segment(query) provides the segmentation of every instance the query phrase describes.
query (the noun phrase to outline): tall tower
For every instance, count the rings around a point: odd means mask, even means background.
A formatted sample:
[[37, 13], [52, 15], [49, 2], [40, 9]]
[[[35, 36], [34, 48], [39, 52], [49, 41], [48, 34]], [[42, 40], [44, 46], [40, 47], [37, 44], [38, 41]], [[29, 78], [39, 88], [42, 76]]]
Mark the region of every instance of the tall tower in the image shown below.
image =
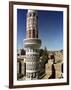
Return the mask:
[[26, 39], [24, 39], [24, 46], [26, 50], [26, 79], [30, 79], [31, 80], [40, 78], [39, 77], [39, 49], [41, 45], [41, 41], [38, 37], [38, 18], [37, 11], [35, 10], [28, 10], [27, 15], [27, 21], [26, 25], [27, 23], [26, 28]]

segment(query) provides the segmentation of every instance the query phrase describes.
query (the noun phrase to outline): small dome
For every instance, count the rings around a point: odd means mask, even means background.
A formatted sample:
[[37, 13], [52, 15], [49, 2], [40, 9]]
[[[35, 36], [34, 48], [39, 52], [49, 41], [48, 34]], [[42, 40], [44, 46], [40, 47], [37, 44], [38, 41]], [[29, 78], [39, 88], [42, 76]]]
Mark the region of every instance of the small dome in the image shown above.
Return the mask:
[[37, 15], [37, 11], [35, 10], [30, 9], [29, 11], [28, 9], [28, 13], [36, 13]]
[[36, 12], [36, 10], [33, 10], [31, 9], [27, 11], [29, 12], [27, 13], [32, 12]]

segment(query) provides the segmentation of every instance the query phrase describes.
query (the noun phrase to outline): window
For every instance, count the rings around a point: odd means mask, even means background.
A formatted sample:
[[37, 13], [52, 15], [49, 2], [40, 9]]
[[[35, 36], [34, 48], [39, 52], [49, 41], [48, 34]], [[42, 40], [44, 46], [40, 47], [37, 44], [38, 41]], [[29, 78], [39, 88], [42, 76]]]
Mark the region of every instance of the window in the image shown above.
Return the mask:
[[36, 76], [36, 73], [33, 73], [33, 78], [37, 77]]
[[37, 14], [33, 13], [33, 17], [34, 16]]
[[31, 37], [35, 38], [35, 30], [33, 30], [33, 36]]
[[29, 34], [29, 38], [31, 38], [31, 30], [28, 30]]
[[19, 62], [19, 73], [21, 73], [21, 62]]

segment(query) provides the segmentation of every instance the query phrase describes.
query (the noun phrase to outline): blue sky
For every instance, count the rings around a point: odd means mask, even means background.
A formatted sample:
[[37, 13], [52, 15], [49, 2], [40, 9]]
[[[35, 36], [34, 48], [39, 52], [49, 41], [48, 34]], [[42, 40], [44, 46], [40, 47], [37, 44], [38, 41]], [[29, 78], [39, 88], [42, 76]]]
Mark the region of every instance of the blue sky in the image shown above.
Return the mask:
[[[39, 38], [41, 39], [42, 43], [41, 48], [44, 48], [46, 46], [48, 50], [58, 50], [63, 49], [63, 12], [61, 11], [46, 11], [38, 10], [38, 24]], [[26, 36], [26, 18], [27, 10], [21, 9], [17, 9], [17, 48], [24, 48], [24, 42], [23, 41]]]

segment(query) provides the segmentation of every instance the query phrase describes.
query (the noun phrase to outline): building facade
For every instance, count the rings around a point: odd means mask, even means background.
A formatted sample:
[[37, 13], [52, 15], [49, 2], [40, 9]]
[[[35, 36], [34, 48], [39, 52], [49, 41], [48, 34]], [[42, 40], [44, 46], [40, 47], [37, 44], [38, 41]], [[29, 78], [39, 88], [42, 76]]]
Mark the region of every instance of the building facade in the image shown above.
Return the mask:
[[38, 37], [38, 18], [37, 11], [35, 10], [28, 10], [27, 15], [26, 31], [26, 39], [24, 39], [24, 45], [26, 52], [26, 79], [33, 80], [34, 79], [38, 79], [39, 77], [39, 71], [40, 73], [39, 64], [39, 49], [41, 45], [41, 41]]

